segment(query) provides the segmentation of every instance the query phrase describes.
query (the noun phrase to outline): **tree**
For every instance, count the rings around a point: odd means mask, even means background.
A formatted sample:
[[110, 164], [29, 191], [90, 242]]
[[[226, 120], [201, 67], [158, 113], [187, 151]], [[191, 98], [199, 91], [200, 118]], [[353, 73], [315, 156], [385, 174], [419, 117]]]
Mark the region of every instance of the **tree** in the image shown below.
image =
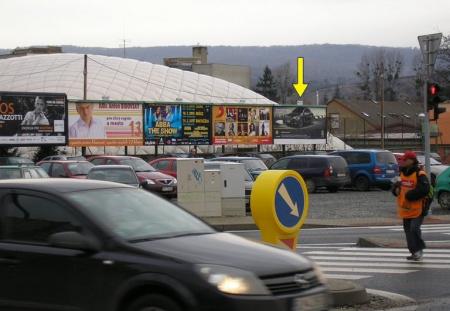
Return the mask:
[[3, 157], [17, 157], [21, 156], [21, 153], [18, 147], [1, 147], [0, 150], [0, 156]]
[[400, 81], [400, 76], [404, 66], [403, 56], [395, 50], [388, 51], [383, 48], [379, 48], [370, 55], [365, 53], [362, 57], [361, 61], [358, 65], [356, 74], [361, 82], [360, 88], [363, 92], [363, 99], [371, 99], [380, 100], [383, 92], [385, 101], [396, 101], [399, 95]]
[[421, 53], [417, 53], [414, 57], [412, 61], [412, 65], [415, 72], [414, 83], [415, 95], [415, 100], [419, 102], [423, 102], [423, 92], [424, 84], [427, 78], [427, 74], [426, 67], [423, 61], [423, 57], [422, 57]]
[[324, 94], [322, 100], [322, 105], [326, 105], [327, 104], [329, 100], [327, 92], [322, 93]]
[[333, 96], [334, 99], [343, 99], [342, 96], [339, 86], [340, 85], [336, 85], [335, 88]]
[[287, 62], [282, 65], [277, 67], [274, 69], [275, 81], [277, 86], [277, 90], [279, 97], [279, 104], [288, 104], [288, 99], [294, 92], [293, 84], [295, 83], [295, 78], [291, 63]]
[[264, 70], [262, 79], [260, 76], [259, 81], [260, 82], [258, 82], [254, 91], [271, 100], [275, 102], [278, 102], [279, 98], [278, 99], [277, 88], [277, 84], [272, 73], [271, 69], [270, 69], [267, 64]]

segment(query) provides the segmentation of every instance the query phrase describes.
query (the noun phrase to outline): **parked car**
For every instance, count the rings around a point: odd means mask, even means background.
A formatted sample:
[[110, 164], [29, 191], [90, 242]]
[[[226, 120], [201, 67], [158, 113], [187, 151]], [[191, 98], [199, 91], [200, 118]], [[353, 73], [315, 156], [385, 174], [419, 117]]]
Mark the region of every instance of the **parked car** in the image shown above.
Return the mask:
[[180, 157], [169, 157], [165, 158], [157, 158], [149, 162], [148, 163], [156, 169], [161, 172], [165, 174], [170, 175], [176, 178], [177, 178], [177, 159]]
[[437, 176], [435, 188], [435, 197], [437, 201], [442, 208], [447, 210], [450, 209], [450, 167], [446, 169]]
[[293, 156], [288, 156], [280, 159], [269, 167], [270, 170], [293, 170], [299, 173], [305, 181], [308, 193], [312, 193], [316, 191], [317, 188], [325, 187], [330, 192], [337, 192], [341, 186], [342, 187], [351, 182], [349, 169], [347, 163], [342, 157], [334, 155], [297, 155]]
[[306, 107], [302, 106], [300, 106], [295, 108], [292, 112], [283, 116], [283, 123], [287, 125], [300, 128], [303, 127], [308, 124], [313, 124], [314, 120], [314, 115], [310, 109]]
[[267, 170], [267, 167], [261, 159], [254, 157], [246, 157], [232, 156], [228, 157], [224, 156], [225, 157], [217, 157], [210, 159], [210, 162], [217, 161], [225, 161], [230, 162], [243, 163], [245, 167], [250, 173], [253, 177], [255, 180], [262, 172]]
[[[434, 152], [430, 152], [430, 157], [437, 161], [438, 162], [442, 163], [442, 159], [440, 155], [439, 154]], [[426, 152], [424, 151], [412, 151], [418, 156], [425, 156], [426, 154]]]
[[391, 187], [391, 179], [398, 175], [399, 172], [397, 160], [392, 152], [387, 150], [369, 149], [350, 149], [348, 150], [340, 150], [329, 153], [331, 155], [338, 155], [343, 157], [346, 161], [350, 170], [351, 181], [351, 185], [360, 191], [367, 191], [372, 187], [376, 186], [381, 188], [383, 190], [389, 190]]
[[266, 153], [249, 153], [245, 156], [260, 158], [264, 163], [267, 167], [268, 167], [277, 160], [276, 159], [276, 158], [270, 154]]
[[48, 156], [42, 159], [41, 161], [56, 160], [76, 160], [80, 161], [85, 160], [87, 159], [83, 156], [81, 155], [69, 156], [71, 155], [51, 155], [53, 156]]
[[131, 166], [127, 165], [98, 165], [92, 167], [86, 176], [86, 179], [90, 179], [108, 181], [121, 183], [129, 185], [136, 187], [139, 187], [147, 183], [146, 179], [140, 182], [135, 172]]
[[[254, 184], [254, 180], [253, 176], [244, 168], [245, 192], [245, 196], [246, 212], [249, 213], [251, 212], [250, 206], [251, 192]], [[204, 162], [204, 166], [205, 170], [212, 169], [216, 169], [220, 170], [221, 164], [224, 163], [229, 163], [231, 162], [223, 161], [213, 161], [209, 162]]]
[[47, 172], [50, 177], [57, 178], [70, 178], [85, 179], [88, 172], [94, 165], [88, 161], [66, 160], [45, 160], [35, 163]]
[[307, 306], [308, 310], [328, 310], [331, 303], [331, 296], [323, 274], [311, 260], [291, 250], [250, 240], [230, 233], [217, 231], [205, 222], [166, 200], [146, 191], [122, 184], [92, 180], [60, 179], [0, 181], [0, 256], [2, 260], [0, 286], [0, 309], [10, 309], [20, 303], [21, 310], [74, 310], [97, 311], [126, 310], [138, 311], [149, 310], [228, 310], [302, 310]]
[[130, 165], [136, 173], [140, 182], [147, 179], [147, 184], [143, 188], [149, 191], [151, 191], [164, 196], [167, 198], [175, 198], [177, 195], [177, 179], [172, 176], [159, 172], [153, 167], [139, 157], [127, 156], [120, 156], [101, 155], [89, 157], [88, 161], [95, 165]]
[[35, 163], [31, 160], [27, 158], [21, 157], [0, 157], [0, 165], [12, 165], [23, 164], [34, 165]]
[[33, 165], [8, 165], [0, 166], [0, 179], [10, 179], [23, 178], [27, 179], [32, 178], [49, 178], [49, 176], [41, 167]]
[[[435, 185], [437, 176], [439, 175], [449, 167], [448, 165], [441, 164], [441, 163], [430, 157], [430, 180], [432, 185]], [[424, 166], [425, 166], [425, 156], [423, 155], [417, 155], [417, 158], [420, 163]]]

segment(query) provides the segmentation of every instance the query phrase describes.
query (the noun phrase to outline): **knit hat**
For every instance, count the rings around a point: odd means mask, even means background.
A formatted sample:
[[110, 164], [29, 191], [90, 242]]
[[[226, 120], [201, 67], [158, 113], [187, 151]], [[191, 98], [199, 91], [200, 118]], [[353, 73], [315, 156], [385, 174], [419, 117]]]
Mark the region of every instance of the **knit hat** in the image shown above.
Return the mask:
[[417, 160], [417, 157], [415, 153], [411, 151], [407, 151], [407, 153], [406, 151], [402, 157], [402, 159], [403, 161], [407, 159]]

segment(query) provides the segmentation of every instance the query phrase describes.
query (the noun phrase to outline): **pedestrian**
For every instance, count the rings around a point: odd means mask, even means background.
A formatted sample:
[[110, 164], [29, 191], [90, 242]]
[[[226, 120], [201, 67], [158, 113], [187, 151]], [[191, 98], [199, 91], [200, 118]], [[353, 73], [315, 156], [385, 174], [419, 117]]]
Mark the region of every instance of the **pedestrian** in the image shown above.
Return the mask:
[[427, 204], [430, 204], [427, 196], [430, 190], [430, 182], [425, 172], [419, 168], [419, 164], [415, 152], [407, 151], [402, 157], [404, 165], [400, 172], [400, 177], [398, 181], [394, 183], [392, 190], [393, 195], [397, 197], [398, 210], [398, 214], [403, 220], [403, 228], [406, 236], [407, 246], [411, 254], [406, 260], [420, 261], [423, 257], [423, 251], [426, 247], [421, 235], [421, 226], [425, 216], [423, 212]]
[[196, 155], [196, 149], [194, 148], [193, 147], [190, 151], [189, 156], [188, 154], [187, 158], [194, 158], [198, 157]]

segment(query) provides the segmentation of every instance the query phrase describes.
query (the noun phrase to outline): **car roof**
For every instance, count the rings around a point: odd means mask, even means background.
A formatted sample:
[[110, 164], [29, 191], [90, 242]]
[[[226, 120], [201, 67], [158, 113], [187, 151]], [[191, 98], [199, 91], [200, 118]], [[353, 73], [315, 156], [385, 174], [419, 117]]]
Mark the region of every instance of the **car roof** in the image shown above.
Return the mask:
[[175, 157], [164, 157], [160, 158], [157, 158], [150, 161], [148, 162], [157, 162], [163, 160], [168, 160], [173, 161], [171, 160], [176, 160], [179, 158]]
[[122, 188], [124, 187], [135, 188], [124, 184], [101, 181], [94, 180], [66, 178], [37, 178], [35, 179], [28, 179], [0, 180], [0, 189], [15, 189], [19, 188], [23, 189], [44, 191], [50, 193], [59, 193], [59, 194], [79, 191], [112, 188]]
[[88, 158], [90, 159], [99, 158], [106, 158], [123, 159], [142, 159], [140, 158], [135, 156], [119, 155], [98, 155], [94, 156]]
[[124, 169], [133, 171], [134, 172], [133, 168], [129, 165], [99, 165], [92, 167], [91, 170], [106, 170], [104, 169], [111, 170], [124, 170]]
[[38, 162], [39, 163], [59, 163], [63, 164], [78, 163], [90, 163], [89, 161], [85, 160], [43, 160]]
[[284, 157], [282, 158], [325, 158], [336, 157], [340, 157], [339, 155], [333, 154], [306, 154], [304, 155], [292, 155]]
[[214, 158], [213, 157], [214, 161], [224, 160], [222, 161], [233, 160], [247, 160], [251, 159], [260, 160], [262, 159], [255, 157], [249, 157], [241, 156], [243, 157], [238, 156], [234, 156], [226, 157], [228, 156], [224, 156], [222, 157], [218, 157]]

